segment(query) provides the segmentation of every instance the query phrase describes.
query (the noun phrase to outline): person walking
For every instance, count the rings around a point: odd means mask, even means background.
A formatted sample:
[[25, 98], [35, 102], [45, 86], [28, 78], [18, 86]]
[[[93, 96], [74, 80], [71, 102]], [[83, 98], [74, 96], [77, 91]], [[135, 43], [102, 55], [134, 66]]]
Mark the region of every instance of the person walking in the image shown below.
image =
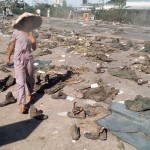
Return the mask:
[[15, 75], [17, 86], [17, 99], [18, 103], [20, 106], [20, 111], [21, 113], [25, 113], [26, 109], [25, 104], [26, 106], [26, 100], [30, 101], [32, 96], [34, 85], [34, 77], [33, 58], [31, 49], [36, 50], [36, 40], [31, 31], [41, 26], [42, 22], [42, 18], [40, 16], [26, 12], [20, 16], [19, 17], [13, 24], [13, 28], [16, 29], [13, 33], [12, 35], [11, 42], [9, 46], [9, 53], [6, 61], [6, 65], [9, 66], [10, 62], [10, 59], [13, 51], [14, 49], [14, 65]]

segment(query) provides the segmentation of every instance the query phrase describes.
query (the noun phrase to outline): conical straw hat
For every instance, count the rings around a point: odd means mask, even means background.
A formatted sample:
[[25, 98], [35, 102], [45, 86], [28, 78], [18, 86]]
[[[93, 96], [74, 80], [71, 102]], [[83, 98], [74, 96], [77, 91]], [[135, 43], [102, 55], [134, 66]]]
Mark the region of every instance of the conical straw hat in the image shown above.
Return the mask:
[[30, 13], [26, 12], [24, 13], [17, 18], [18, 19], [14, 21], [12, 25], [13, 27], [13, 28], [17, 29], [21, 29], [22, 27], [22, 22], [24, 18], [32, 18], [32, 29], [30, 30], [33, 30], [41, 26], [42, 22], [42, 18], [40, 16]]

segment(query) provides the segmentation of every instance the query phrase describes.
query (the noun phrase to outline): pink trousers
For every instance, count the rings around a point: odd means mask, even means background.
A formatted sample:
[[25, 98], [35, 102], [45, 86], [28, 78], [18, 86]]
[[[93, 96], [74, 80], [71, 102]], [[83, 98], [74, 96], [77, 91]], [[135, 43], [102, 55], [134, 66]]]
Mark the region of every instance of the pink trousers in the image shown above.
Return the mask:
[[26, 104], [26, 95], [30, 95], [34, 92], [33, 91], [35, 81], [34, 76], [34, 72], [33, 59], [26, 59], [22, 61], [18, 60], [14, 60], [14, 64], [15, 74], [17, 86], [17, 98], [18, 104]]

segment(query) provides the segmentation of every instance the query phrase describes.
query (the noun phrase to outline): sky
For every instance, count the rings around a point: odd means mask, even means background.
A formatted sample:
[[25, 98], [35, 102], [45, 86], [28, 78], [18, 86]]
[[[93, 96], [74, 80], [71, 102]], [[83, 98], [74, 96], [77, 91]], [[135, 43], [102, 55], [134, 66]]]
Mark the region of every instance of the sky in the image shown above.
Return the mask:
[[[65, 0], [67, 1], [67, 5], [71, 5], [70, 4], [75, 7], [81, 6], [82, 2], [82, 0]], [[44, 0], [24, 0], [25, 2], [30, 4], [31, 5], [32, 5], [32, 1], [38, 1], [36, 2], [40, 1], [38, 2], [44, 2]], [[89, 3], [97, 3], [102, 2], [102, 0], [88, 0]], [[48, 0], [48, 3], [51, 4], [53, 3], [53, 0]], [[106, 0], [104, 1], [109, 1], [107, 0]]]

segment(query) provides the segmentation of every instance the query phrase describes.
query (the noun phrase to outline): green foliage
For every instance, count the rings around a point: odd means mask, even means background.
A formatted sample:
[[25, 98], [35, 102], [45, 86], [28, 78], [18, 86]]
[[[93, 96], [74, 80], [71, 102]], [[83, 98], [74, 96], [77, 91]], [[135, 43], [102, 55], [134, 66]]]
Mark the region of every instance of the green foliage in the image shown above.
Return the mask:
[[127, 0], [111, 0], [107, 3], [113, 4], [119, 7], [119, 9], [122, 9], [126, 4]]
[[36, 4], [35, 9], [36, 10], [37, 9], [41, 9], [41, 15], [43, 16], [47, 16], [47, 10], [50, 9], [50, 16], [53, 17], [67, 18], [71, 9], [71, 7], [66, 6], [66, 3], [64, 7], [64, 4], [63, 6], [57, 5], [53, 6], [55, 5], [43, 4]]
[[66, 0], [63, 0], [63, 4], [62, 5], [63, 7], [67, 7], [67, 3]]
[[91, 10], [91, 12], [94, 16], [95, 14], [95, 8], [94, 6]]

